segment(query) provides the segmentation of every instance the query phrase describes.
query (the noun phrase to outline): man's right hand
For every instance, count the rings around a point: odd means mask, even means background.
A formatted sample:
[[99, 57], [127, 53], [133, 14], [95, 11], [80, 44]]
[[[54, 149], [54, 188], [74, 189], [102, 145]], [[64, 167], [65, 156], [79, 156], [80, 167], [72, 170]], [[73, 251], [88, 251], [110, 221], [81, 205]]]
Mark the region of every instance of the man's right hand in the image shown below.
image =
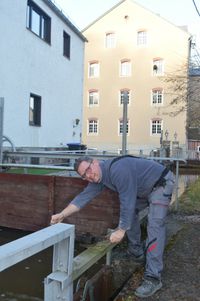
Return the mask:
[[50, 223], [51, 225], [62, 222], [64, 219], [65, 218], [66, 218], [72, 214], [79, 211], [81, 209], [76, 206], [72, 204], [69, 204], [66, 208], [61, 211], [60, 213], [52, 215]]
[[50, 223], [51, 225], [62, 222], [64, 219], [65, 218], [63, 213], [62, 212], [54, 215], [52, 215]]

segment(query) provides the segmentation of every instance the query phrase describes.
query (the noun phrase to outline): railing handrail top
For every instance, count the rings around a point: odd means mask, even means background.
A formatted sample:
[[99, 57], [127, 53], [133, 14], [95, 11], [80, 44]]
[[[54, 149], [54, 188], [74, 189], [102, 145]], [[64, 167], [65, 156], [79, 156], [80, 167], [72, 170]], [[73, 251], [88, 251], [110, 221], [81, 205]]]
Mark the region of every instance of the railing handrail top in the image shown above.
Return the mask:
[[54, 225], [50, 226], [38, 231], [25, 236], [18, 239], [5, 244], [5, 245], [0, 246], [0, 272], [7, 268], [47, 248], [54, 245], [69, 236], [74, 230], [75, 226], [69, 224], [59, 223]]

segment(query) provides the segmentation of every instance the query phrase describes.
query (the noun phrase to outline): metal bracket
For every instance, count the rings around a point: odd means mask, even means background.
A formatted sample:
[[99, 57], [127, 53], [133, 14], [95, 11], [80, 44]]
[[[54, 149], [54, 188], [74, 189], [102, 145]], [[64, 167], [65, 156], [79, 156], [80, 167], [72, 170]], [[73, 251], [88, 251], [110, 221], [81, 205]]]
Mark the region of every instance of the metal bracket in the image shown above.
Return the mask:
[[54, 272], [50, 274], [46, 277], [45, 282], [45, 284], [49, 284], [53, 281], [55, 281], [61, 284], [61, 289], [63, 290], [68, 287], [71, 282], [72, 284], [72, 281], [71, 276], [70, 278], [66, 272]]

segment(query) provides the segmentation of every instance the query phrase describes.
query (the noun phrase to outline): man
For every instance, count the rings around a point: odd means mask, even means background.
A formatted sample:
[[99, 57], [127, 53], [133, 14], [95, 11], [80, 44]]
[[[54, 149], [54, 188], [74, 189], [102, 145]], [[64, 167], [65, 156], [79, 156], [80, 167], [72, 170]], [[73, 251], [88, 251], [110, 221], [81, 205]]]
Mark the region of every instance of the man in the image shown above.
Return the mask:
[[[133, 260], [142, 261], [146, 254], [146, 263], [143, 281], [141, 285], [136, 289], [135, 294], [140, 297], [147, 297], [152, 295], [162, 287], [161, 277], [161, 273], [163, 269], [163, 255], [165, 244], [165, 221], [174, 185], [174, 177], [172, 172], [159, 163], [152, 160], [130, 156], [124, 156], [101, 161], [88, 157], [81, 157], [75, 163], [74, 168], [83, 179], [88, 181], [89, 183], [83, 191], [73, 199], [71, 203], [61, 212], [52, 216], [51, 224], [62, 222], [64, 218], [80, 210], [106, 187], [114, 191], [118, 192], [120, 201], [120, 217], [118, 227], [110, 236], [111, 243], [117, 243], [121, 241], [126, 233], [128, 240], [128, 253]], [[145, 206], [149, 206], [146, 245], [144, 249], [141, 243], [141, 236], [140, 225], [138, 215], [140, 208]]]

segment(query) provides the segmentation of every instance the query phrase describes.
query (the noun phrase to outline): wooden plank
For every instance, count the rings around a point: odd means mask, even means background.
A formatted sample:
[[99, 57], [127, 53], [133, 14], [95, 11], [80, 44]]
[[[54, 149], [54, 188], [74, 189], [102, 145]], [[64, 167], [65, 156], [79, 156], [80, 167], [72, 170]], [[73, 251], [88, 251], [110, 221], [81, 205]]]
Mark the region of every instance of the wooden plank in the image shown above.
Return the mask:
[[115, 246], [117, 244], [111, 244], [109, 240], [104, 240], [92, 246], [87, 248], [87, 250], [86, 250], [74, 258], [73, 264], [73, 268], [72, 279], [74, 280], [76, 279], [87, 270], [101, 258]]
[[[112, 244], [108, 239], [97, 243], [89, 247], [84, 251], [80, 254], [74, 258], [73, 267], [73, 272], [72, 277], [74, 281], [76, 279], [87, 270], [96, 262], [101, 258], [108, 252], [112, 250], [112, 248], [116, 246], [118, 244]], [[140, 222], [142, 223], [146, 217], [148, 212], [148, 208], [145, 208], [140, 212], [139, 217]]]
[[[46, 176], [27, 175], [5, 174], [0, 174], [0, 205], [1, 209], [0, 214], [0, 225], [6, 227], [19, 229], [29, 231], [33, 231], [38, 230], [48, 225], [49, 225], [50, 216], [49, 211], [49, 194], [50, 186], [52, 181], [52, 177]], [[53, 198], [51, 202], [54, 202]]]

